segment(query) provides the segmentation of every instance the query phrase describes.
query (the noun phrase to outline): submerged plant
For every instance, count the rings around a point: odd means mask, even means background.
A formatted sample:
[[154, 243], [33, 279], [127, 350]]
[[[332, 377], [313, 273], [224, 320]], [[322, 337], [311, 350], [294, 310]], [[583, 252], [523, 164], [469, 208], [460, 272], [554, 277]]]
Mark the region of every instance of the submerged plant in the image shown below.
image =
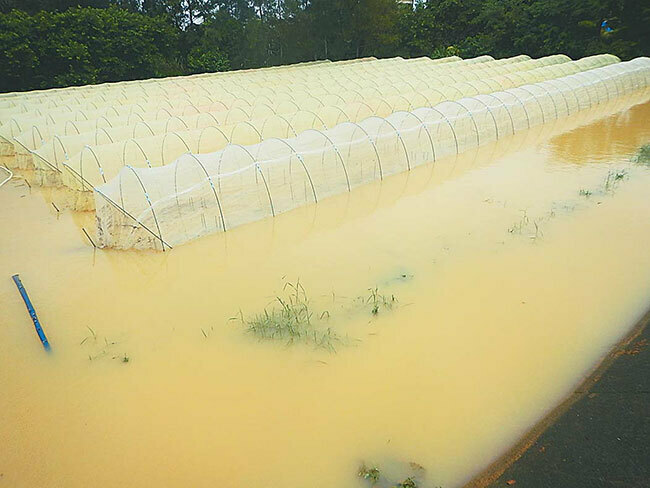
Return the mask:
[[650, 165], [650, 144], [646, 144], [640, 148], [637, 154], [633, 159], [634, 162], [639, 164]]
[[[103, 341], [99, 340], [97, 333], [90, 326], [86, 326], [90, 334], [82, 339], [79, 345], [89, 349], [88, 358], [91, 361], [107, 356], [118, 342], [114, 341], [110, 341], [104, 336]], [[114, 360], [117, 356], [112, 356]]]
[[605, 180], [604, 187], [605, 192], [613, 192], [616, 188], [619, 182], [625, 178], [628, 174], [626, 170], [610, 170], [607, 175]]
[[591, 196], [592, 196], [593, 192], [590, 190], [584, 189], [580, 189], [579, 191], [579, 195], [588, 198]]
[[508, 230], [509, 233], [514, 234], [521, 234], [523, 230], [527, 227], [530, 222], [526, 211], [524, 209], [521, 219], [511, 226]]
[[204, 338], [207, 339], [209, 338], [211, 334], [214, 330], [214, 326], [211, 326], [209, 330], [206, 333], [206, 330], [202, 328], [200, 328], [200, 330]]
[[534, 240], [543, 236], [543, 233], [539, 225], [539, 223], [554, 216], [554, 211], [545, 216], [543, 216], [538, 220], [532, 220], [529, 218], [526, 210], [523, 210], [521, 219], [512, 225], [507, 231], [511, 234], [516, 234], [520, 235], [527, 233], [529, 238]]
[[307, 294], [301, 283], [298, 281], [294, 284], [289, 282], [285, 283], [283, 290], [288, 293], [285, 297], [277, 296], [272, 307], [266, 309], [261, 313], [246, 319], [240, 311], [239, 320], [246, 326], [248, 331], [261, 340], [279, 340], [284, 341], [289, 345], [295, 342], [301, 342], [309, 344], [335, 352], [335, 344], [343, 342], [337, 333], [328, 328], [319, 327], [317, 322], [329, 318], [329, 312], [325, 311], [319, 315], [315, 314], [311, 308]]
[[[420, 464], [413, 462], [406, 464], [401, 462], [391, 462], [392, 469], [382, 471], [375, 465], [368, 466], [363, 462], [358, 471], [358, 476], [363, 479], [369, 482], [370, 486], [375, 486], [383, 488], [417, 488], [426, 479], [426, 469]], [[398, 482], [399, 478], [403, 480]], [[392, 476], [389, 472], [392, 471]]]
[[394, 488], [418, 488], [418, 486], [416, 482], [412, 477], [408, 477], [403, 481], [394, 486], [396, 487]]
[[90, 331], [91, 335], [90, 336], [86, 336], [80, 343], [80, 345], [82, 345], [89, 340], [92, 339], [93, 343], [97, 341], [97, 336], [95, 332], [90, 326], [86, 326], [86, 328]]
[[368, 481], [373, 485], [377, 484], [380, 478], [380, 472], [378, 468], [373, 466], [369, 468], [363, 462], [359, 469], [358, 473], [359, 477]]
[[366, 303], [370, 304], [371, 308], [371, 315], [377, 315], [382, 307], [387, 310], [391, 310], [397, 301], [396, 297], [393, 295], [387, 296], [380, 293], [378, 287], [367, 289], [370, 293], [368, 297], [365, 300]]

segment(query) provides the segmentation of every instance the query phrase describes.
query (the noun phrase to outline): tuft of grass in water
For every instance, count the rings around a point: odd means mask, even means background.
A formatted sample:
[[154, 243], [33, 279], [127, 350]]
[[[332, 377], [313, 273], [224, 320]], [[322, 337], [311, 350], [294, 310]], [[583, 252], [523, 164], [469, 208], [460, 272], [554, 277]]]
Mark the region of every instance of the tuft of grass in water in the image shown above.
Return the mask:
[[378, 287], [368, 289], [369, 295], [365, 300], [371, 307], [371, 314], [376, 316], [382, 308], [386, 310], [391, 310], [397, 301], [396, 297], [393, 295], [387, 296], [379, 293]]
[[90, 339], [92, 339], [94, 343], [95, 342], [97, 341], [97, 336], [95, 332], [90, 326], [86, 326], [86, 328], [90, 331], [91, 335], [84, 338], [80, 343], [80, 345], [82, 345], [87, 341]]
[[209, 330], [206, 333], [206, 330], [202, 328], [200, 328], [200, 330], [205, 339], [208, 339], [211, 335], [214, 330], [214, 326], [211, 326]]
[[416, 482], [412, 477], [408, 477], [403, 481], [394, 486], [396, 487], [394, 488], [418, 488], [418, 486]]
[[626, 170], [610, 170], [607, 175], [604, 185], [604, 189], [606, 193], [613, 192], [621, 181], [626, 178], [628, 174]]
[[[397, 479], [402, 478], [402, 481], [396, 482], [394, 478], [390, 479], [391, 475], [381, 471], [376, 465], [367, 466], [363, 461], [358, 470], [358, 476], [368, 482], [370, 486], [375, 486], [385, 488], [418, 488], [419, 484], [424, 482], [426, 475], [426, 471], [424, 467], [417, 463], [411, 462], [401, 468], [402, 474]], [[401, 476], [409, 476], [404, 478]]]
[[283, 291], [287, 292], [287, 296], [276, 296], [272, 308], [267, 308], [261, 313], [246, 319], [240, 311], [239, 319], [249, 332], [261, 340], [271, 340], [284, 341], [288, 345], [301, 342], [331, 351], [336, 353], [335, 344], [343, 342], [337, 333], [328, 328], [323, 328], [318, 326], [317, 322], [329, 318], [329, 312], [325, 311], [318, 315], [311, 308], [307, 294], [299, 280], [294, 284], [289, 282], [285, 283]]
[[126, 354], [125, 353], [121, 359], [122, 363], [128, 363], [130, 360], [129, 356]]
[[637, 154], [633, 159], [634, 162], [638, 164], [650, 165], [650, 144], [646, 144], [640, 148]]
[[593, 192], [589, 190], [585, 189], [580, 189], [579, 191], [579, 195], [588, 198], [591, 196], [592, 196]]
[[524, 229], [529, 225], [530, 221], [527, 215], [527, 211], [523, 211], [521, 219], [511, 226], [508, 230], [509, 233], [514, 234], [521, 234]]
[[[528, 216], [526, 210], [522, 211], [522, 216], [520, 220], [515, 223], [508, 229], [508, 233], [521, 235], [527, 232], [529, 238], [534, 240], [539, 238], [543, 236], [543, 233], [539, 225], [538, 220], [531, 220]], [[546, 217], [548, 218], [552, 217], [553, 215], [550, 214]], [[540, 222], [545, 219], [543, 216], [540, 220]]]
[[[114, 341], [110, 341], [104, 336], [103, 341], [99, 340], [99, 337], [95, 331], [90, 326], [86, 326], [90, 334], [82, 339], [78, 345], [83, 346], [86, 348], [90, 348], [90, 352], [88, 354], [88, 359], [91, 361], [96, 360], [109, 355], [111, 351], [118, 342]], [[119, 356], [110, 356], [115, 359]], [[128, 360], [124, 362], [128, 362]]]
[[370, 482], [371, 486], [377, 484], [380, 478], [381, 474], [378, 468], [374, 466], [369, 468], [363, 462], [359, 469], [358, 474], [359, 477]]

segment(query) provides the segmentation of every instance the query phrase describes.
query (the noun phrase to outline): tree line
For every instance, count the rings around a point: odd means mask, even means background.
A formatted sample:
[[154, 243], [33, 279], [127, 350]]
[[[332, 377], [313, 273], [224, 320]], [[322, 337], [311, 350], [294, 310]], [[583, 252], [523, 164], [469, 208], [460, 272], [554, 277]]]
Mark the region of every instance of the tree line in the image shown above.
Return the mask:
[[0, 0], [0, 91], [23, 90], [268, 66], [323, 59], [338, 60], [370, 56], [439, 57], [453, 55], [468, 57], [484, 54], [501, 57], [525, 53], [534, 57], [563, 52], [574, 58], [608, 51], [624, 59], [650, 54], [650, 3], [645, 0], [420, 0], [412, 7], [393, 0]]

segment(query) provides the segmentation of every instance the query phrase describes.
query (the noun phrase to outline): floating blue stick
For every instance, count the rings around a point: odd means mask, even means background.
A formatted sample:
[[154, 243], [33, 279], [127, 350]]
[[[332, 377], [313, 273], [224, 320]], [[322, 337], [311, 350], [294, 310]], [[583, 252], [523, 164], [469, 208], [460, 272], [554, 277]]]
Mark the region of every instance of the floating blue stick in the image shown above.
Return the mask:
[[23, 285], [20, 279], [18, 274], [11, 276], [16, 285], [24, 301], [30, 315], [33, 321], [36, 331], [46, 351], [50, 351], [51, 349], [50, 345], [41, 326], [35, 310]]

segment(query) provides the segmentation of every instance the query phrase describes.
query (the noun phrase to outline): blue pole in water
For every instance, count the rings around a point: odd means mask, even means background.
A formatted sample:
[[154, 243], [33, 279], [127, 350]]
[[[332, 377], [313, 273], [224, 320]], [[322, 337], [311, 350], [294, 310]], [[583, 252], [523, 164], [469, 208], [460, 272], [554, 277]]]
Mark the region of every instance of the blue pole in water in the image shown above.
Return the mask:
[[20, 279], [18, 274], [11, 276], [16, 285], [24, 301], [30, 315], [33, 321], [36, 331], [46, 351], [50, 351], [51, 349], [50, 345], [41, 326], [35, 310], [23, 285]]

